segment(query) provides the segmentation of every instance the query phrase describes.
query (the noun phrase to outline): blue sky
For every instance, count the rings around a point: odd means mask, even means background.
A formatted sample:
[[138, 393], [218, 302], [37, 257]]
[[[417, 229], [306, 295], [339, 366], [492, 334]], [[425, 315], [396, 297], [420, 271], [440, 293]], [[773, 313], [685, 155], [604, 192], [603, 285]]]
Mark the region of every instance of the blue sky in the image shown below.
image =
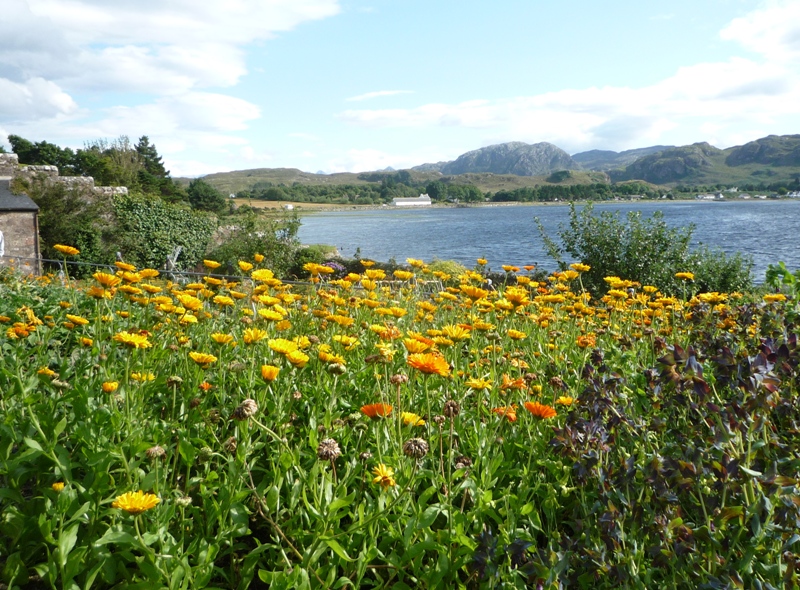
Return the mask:
[[594, 149], [622, 150], [659, 144], [679, 145], [703, 140], [727, 148], [770, 134], [800, 133], [800, 1], [674, 0], [670, 2], [497, 0], [492, 3], [470, 0], [3, 0], [4, 17], [0, 23], [0, 142], [10, 133], [78, 148], [93, 140], [148, 135], [175, 176], [193, 176], [220, 171], [265, 167], [293, 167], [312, 172], [363, 171], [453, 159], [465, 151], [505, 141], [551, 142], [571, 153]]

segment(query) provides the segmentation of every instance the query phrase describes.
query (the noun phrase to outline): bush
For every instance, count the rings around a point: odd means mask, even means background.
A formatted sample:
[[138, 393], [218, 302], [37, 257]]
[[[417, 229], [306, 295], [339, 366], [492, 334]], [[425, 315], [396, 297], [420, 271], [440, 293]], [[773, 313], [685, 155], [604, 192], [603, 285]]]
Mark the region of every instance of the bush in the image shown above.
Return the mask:
[[558, 233], [560, 244], [546, 234], [540, 222], [536, 220], [549, 254], [565, 269], [569, 264], [563, 260], [564, 253], [592, 268], [582, 276], [583, 285], [596, 297], [608, 290], [604, 277], [615, 276], [644, 284], [658, 285], [663, 292], [675, 295], [683, 293], [683, 283], [674, 276], [678, 272], [694, 272], [696, 281], [696, 290], [709, 291], [745, 290], [751, 283], [752, 260], [738, 253], [730, 257], [719, 251], [703, 247], [693, 252], [689, 247], [695, 226], [672, 228], [664, 221], [662, 212], [657, 211], [649, 218], [643, 218], [639, 212], [629, 212], [624, 221], [618, 212], [605, 211], [595, 216], [592, 204], [579, 211], [571, 204], [570, 219], [567, 225], [561, 227]]

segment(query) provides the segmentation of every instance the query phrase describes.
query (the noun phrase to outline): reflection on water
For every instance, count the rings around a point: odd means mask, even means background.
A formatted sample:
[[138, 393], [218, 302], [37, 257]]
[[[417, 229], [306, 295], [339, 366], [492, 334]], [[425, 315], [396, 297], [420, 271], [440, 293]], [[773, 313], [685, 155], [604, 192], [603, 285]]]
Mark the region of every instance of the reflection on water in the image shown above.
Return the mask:
[[[343, 256], [353, 256], [358, 248], [362, 257], [385, 261], [391, 258], [402, 261], [409, 257], [430, 261], [435, 258], [456, 260], [468, 266], [474, 265], [476, 258], [484, 257], [495, 270], [503, 264], [523, 265], [534, 264], [549, 270], [555, 269], [555, 262], [548, 257], [534, 220], [537, 216], [550, 236], [555, 236], [560, 226], [568, 222], [569, 207], [565, 205], [450, 208], [356, 210], [308, 214], [303, 216], [299, 236], [302, 243], [322, 243], [336, 246]], [[761, 282], [768, 264], [783, 260], [791, 270], [800, 267], [800, 253], [796, 245], [800, 230], [800, 200], [779, 201], [677, 202], [605, 203], [595, 205], [595, 211], [640, 212], [644, 218], [659, 210], [663, 211], [665, 221], [673, 226], [695, 225], [692, 243], [718, 247], [730, 254], [738, 251], [754, 256], [754, 278]]]

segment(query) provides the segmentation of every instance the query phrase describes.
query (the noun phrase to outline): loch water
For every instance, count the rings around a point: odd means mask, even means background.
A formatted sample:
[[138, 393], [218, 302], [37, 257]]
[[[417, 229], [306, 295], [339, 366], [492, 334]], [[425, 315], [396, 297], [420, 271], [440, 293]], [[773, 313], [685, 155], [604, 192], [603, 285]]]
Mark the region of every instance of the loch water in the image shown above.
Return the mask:
[[[502, 264], [522, 266], [532, 264], [546, 270], [556, 270], [556, 263], [548, 256], [535, 222], [537, 217], [550, 237], [556, 237], [559, 227], [568, 224], [569, 205], [500, 205], [468, 207], [435, 207], [412, 209], [388, 207], [302, 214], [299, 238], [303, 244], [325, 244], [336, 246], [342, 256], [351, 257], [358, 252], [361, 257], [382, 261], [393, 259], [402, 262], [409, 257], [430, 261], [434, 259], [452, 259], [472, 268], [477, 258], [487, 258], [492, 269], [499, 269]], [[779, 200], [673, 201], [612, 202], [595, 204], [595, 212], [618, 211], [623, 218], [631, 211], [640, 212], [643, 218], [661, 210], [668, 225], [679, 227], [694, 224], [693, 245], [703, 244], [730, 254], [737, 252], [752, 256], [754, 262], [753, 275], [755, 281], [760, 283], [769, 264], [784, 261], [789, 269], [800, 269], [800, 200], [783, 199]]]

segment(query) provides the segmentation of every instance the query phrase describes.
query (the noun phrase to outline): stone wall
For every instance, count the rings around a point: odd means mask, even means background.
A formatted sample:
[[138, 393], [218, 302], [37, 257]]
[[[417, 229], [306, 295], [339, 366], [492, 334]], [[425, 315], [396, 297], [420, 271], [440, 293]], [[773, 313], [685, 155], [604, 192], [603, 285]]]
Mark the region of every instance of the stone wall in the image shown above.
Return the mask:
[[27, 180], [37, 177], [45, 177], [48, 182], [59, 182], [71, 187], [81, 189], [87, 193], [92, 193], [102, 196], [110, 196], [120, 194], [128, 194], [128, 187], [118, 187], [96, 186], [92, 177], [74, 176], [60, 176], [58, 167], [50, 165], [19, 165], [17, 154], [0, 154], [0, 176], [17, 177]]
[[0, 231], [4, 233], [5, 249], [4, 255], [0, 260], [0, 266], [12, 266], [24, 272], [39, 274], [38, 230], [36, 223], [36, 213], [32, 211], [0, 211]]

